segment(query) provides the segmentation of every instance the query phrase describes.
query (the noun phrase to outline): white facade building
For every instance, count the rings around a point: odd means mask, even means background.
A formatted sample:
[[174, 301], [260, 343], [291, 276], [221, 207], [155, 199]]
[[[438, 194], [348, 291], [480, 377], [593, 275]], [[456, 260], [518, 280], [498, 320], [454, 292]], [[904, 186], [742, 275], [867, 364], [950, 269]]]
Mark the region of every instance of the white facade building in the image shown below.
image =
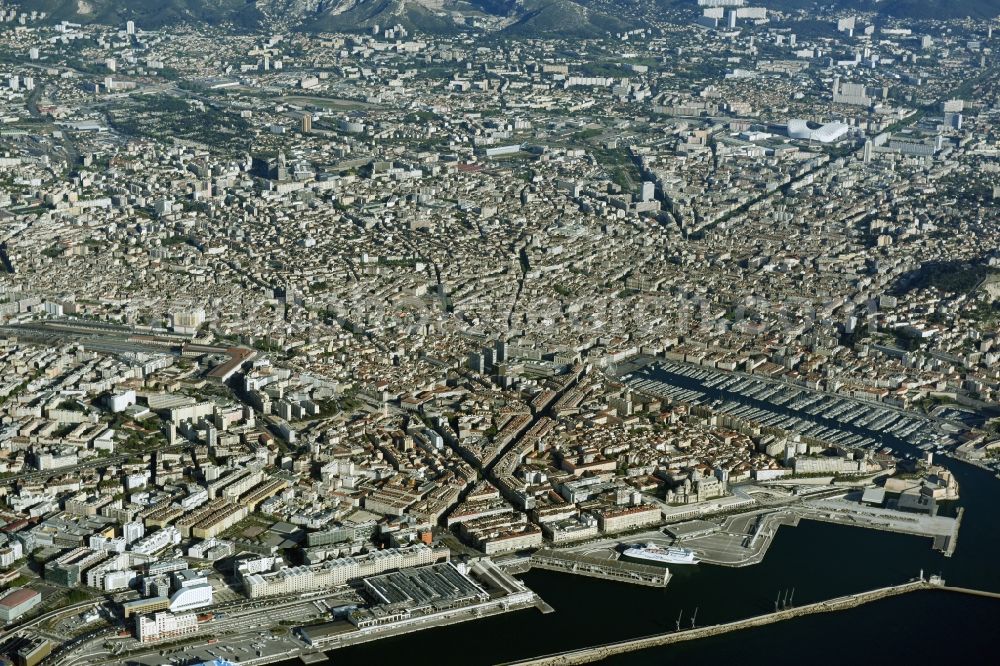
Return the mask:
[[196, 614], [191, 613], [174, 615], [173, 613], [163, 612], [147, 616], [137, 616], [136, 623], [136, 634], [140, 642], [149, 642], [189, 635], [197, 632], [198, 626]]

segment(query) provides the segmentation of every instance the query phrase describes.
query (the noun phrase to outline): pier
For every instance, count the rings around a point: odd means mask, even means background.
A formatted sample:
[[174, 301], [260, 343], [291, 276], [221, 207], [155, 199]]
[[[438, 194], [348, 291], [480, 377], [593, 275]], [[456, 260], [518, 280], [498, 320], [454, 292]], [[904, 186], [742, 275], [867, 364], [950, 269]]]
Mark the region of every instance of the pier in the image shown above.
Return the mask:
[[[958, 534], [964, 512], [964, 507], [959, 507], [957, 513], [952, 533], [944, 539], [941, 550], [943, 551], [945, 557], [951, 557], [953, 554], [957, 545]], [[937, 547], [937, 543], [935, 543], [935, 547]]]
[[666, 586], [670, 576], [668, 569], [656, 566], [636, 564], [619, 560], [597, 558], [571, 552], [542, 549], [532, 555], [530, 559], [530, 567], [548, 570], [641, 585], [660, 587]]
[[1000, 593], [961, 587], [957, 587], [942, 585], [937, 589], [958, 593], [1000, 600]]
[[963, 511], [960, 507], [955, 518], [903, 512], [865, 505], [838, 497], [802, 501], [768, 512], [756, 511], [727, 518], [719, 531], [707, 535], [679, 539], [679, 544], [697, 551], [702, 562], [723, 566], [740, 567], [756, 564], [762, 560], [781, 526], [797, 526], [802, 519], [929, 538], [933, 540], [933, 548], [942, 552], [948, 558], [955, 552]]
[[755, 627], [763, 626], [807, 615], [845, 610], [882, 599], [925, 589], [942, 589], [999, 598], [1000, 594], [982, 592], [960, 588], [949, 588], [935, 582], [929, 582], [921, 578], [910, 582], [845, 596], [801, 606], [780, 609], [774, 612], [726, 623], [659, 634], [563, 652], [507, 663], [506, 666], [562, 666], [589, 663], [620, 654], [676, 643], [704, 638]]
[[955, 550], [962, 514], [961, 508], [955, 518], [917, 513], [908, 513], [890, 509], [867, 506], [840, 498], [826, 499], [804, 502], [793, 508], [800, 518], [817, 521], [931, 538], [935, 549], [942, 551], [946, 556], [950, 556]]

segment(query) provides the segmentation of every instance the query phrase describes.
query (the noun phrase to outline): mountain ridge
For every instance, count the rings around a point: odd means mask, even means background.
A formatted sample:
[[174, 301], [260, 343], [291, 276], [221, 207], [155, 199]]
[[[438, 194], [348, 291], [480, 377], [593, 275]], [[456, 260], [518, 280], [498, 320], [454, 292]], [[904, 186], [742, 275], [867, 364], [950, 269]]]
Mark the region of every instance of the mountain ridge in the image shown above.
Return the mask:
[[[430, 33], [456, 32], [476, 26], [492, 32], [527, 37], [596, 37], [642, 27], [644, 14], [657, 11], [658, 4], [676, 9], [690, 5], [693, 15], [698, 11], [694, 0], [650, 0], [648, 7], [630, 1], [600, 0], [32, 0], [30, 8], [48, 12], [53, 18], [78, 22], [88, 21], [113, 24], [132, 20], [144, 28], [153, 29], [180, 23], [228, 24], [246, 30], [291, 29], [313, 32], [356, 31], [395, 25]], [[1000, 15], [1000, 3], [995, 0], [834, 0], [833, 4], [842, 9], [876, 13], [888, 17], [918, 19], [989, 18]], [[831, 6], [830, 0], [767, 0], [764, 5], [774, 10], [795, 11]]]

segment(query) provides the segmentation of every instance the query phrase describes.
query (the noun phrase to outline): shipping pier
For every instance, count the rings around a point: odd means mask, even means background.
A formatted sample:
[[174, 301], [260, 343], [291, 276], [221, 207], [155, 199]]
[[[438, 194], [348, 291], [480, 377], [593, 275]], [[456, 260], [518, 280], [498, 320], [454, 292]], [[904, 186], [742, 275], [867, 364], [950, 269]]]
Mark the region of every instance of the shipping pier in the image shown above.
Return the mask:
[[637, 564], [615, 559], [602, 559], [572, 552], [541, 549], [530, 557], [530, 567], [542, 569], [646, 586], [663, 587], [669, 582], [670, 574], [667, 568], [657, 566]]

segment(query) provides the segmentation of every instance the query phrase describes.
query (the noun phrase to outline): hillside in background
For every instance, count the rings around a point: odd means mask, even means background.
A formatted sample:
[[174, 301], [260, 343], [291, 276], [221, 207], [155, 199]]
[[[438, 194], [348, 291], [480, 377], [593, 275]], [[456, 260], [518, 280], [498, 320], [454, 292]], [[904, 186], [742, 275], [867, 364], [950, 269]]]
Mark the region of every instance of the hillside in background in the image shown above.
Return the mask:
[[910, 18], [918, 20], [940, 19], [944, 20], [967, 17], [978, 19], [1000, 17], [1000, 0], [836, 0], [832, 2], [828, 0], [761, 0], [759, 4], [780, 11], [814, 10], [820, 7], [828, 7], [835, 5], [837, 9], [862, 12], [875, 12], [883, 16], [894, 18]]
[[302, 29], [322, 31], [347, 31], [399, 24], [407, 28], [437, 33], [468, 29], [470, 20], [484, 21], [495, 30], [510, 34], [530, 37], [561, 36], [595, 37], [634, 27], [636, 22], [619, 19], [614, 8], [597, 9], [592, 2], [577, 0], [333, 0], [322, 3], [313, 13], [303, 16]]
[[[55, 18], [78, 22], [123, 23], [129, 19], [150, 30], [181, 23], [229, 24], [247, 30], [271, 27], [294, 28], [310, 31], [356, 31], [399, 24], [410, 29], [433, 33], [445, 33], [468, 28], [471, 21], [477, 21], [495, 31], [525, 37], [565, 36], [594, 37], [641, 27], [646, 16], [661, 15], [660, 8], [690, 7], [692, 16], [696, 13], [695, 0], [650, 0], [644, 3], [633, 0], [32, 0], [30, 8], [47, 11]], [[1000, 15], [1000, 0], [833, 0], [840, 10], [874, 11], [888, 17], [917, 19], [988, 18]], [[832, 4], [830, 0], [764, 0], [763, 5], [781, 11], [811, 10]]]
[[260, 27], [265, 17], [253, 0], [189, 0], [33, 0], [24, 7], [49, 12], [54, 18], [76, 22], [97, 22], [107, 24], [118, 24], [130, 20], [152, 29], [184, 22], [217, 24], [230, 23], [248, 29]]
[[949, 19], [960, 18], [968, 16], [976, 19], [991, 18], [1000, 16], [1000, 0], [886, 0], [876, 5], [876, 9], [886, 15], [899, 18], [930, 19]]

